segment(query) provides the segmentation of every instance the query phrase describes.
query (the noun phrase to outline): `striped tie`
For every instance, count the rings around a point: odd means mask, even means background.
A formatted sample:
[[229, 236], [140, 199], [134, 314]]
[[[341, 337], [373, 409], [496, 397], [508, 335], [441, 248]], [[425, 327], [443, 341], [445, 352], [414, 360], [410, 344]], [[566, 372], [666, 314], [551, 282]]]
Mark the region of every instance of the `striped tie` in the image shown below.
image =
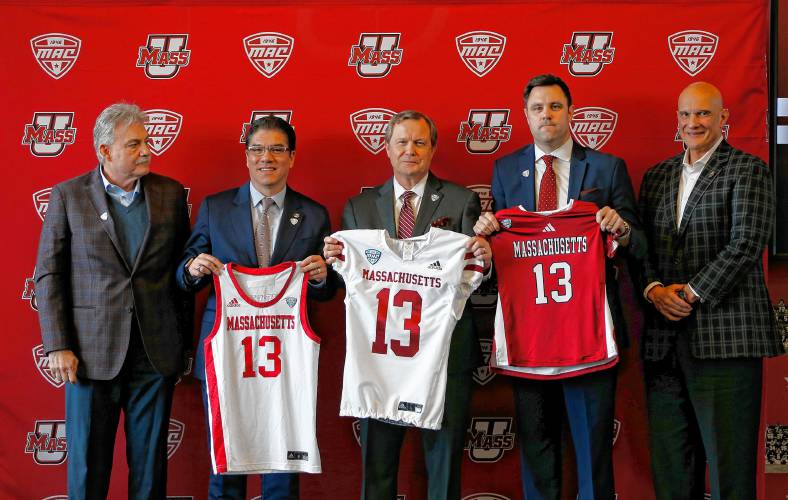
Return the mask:
[[539, 193], [539, 197], [537, 211], [551, 211], [557, 209], [557, 189], [556, 176], [553, 167], [553, 161], [554, 157], [550, 155], [544, 155], [543, 158], [546, 168], [541, 180]]
[[397, 235], [398, 239], [406, 239], [412, 237], [415, 224], [415, 218], [413, 208], [411, 204], [411, 200], [415, 195], [415, 193], [411, 191], [406, 191], [401, 195], [402, 207], [399, 215]]

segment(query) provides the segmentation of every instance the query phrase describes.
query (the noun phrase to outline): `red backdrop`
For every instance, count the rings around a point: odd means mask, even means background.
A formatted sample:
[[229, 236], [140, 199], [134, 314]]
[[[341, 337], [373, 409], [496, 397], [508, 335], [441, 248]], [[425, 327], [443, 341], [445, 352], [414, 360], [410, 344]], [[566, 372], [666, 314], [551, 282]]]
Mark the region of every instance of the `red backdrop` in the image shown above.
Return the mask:
[[[392, 112], [410, 108], [428, 113], [438, 123], [440, 140], [432, 169], [437, 175], [478, 190], [487, 204], [493, 159], [532, 141], [522, 113], [522, 87], [531, 76], [548, 71], [559, 75], [571, 86], [575, 103], [574, 140], [626, 159], [637, 191], [645, 169], [682, 148], [676, 140], [675, 100], [682, 87], [699, 78], [719, 85], [731, 110], [729, 139], [735, 146], [766, 158], [768, 1], [568, 3], [562, 2], [478, 4], [434, 1], [425, 3], [245, 5], [219, 6], [209, 4], [40, 6], [0, 5], [4, 28], [0, 34], [0, 102], [4, 111], [2, 142], [7, 175], [0, 204], [9, 215], [4, 232], [11, 240], [0, 251], [7, 268], [4, 293], [6, 356], [0, 372], [3, 387], [0, 468], [0, 496], [18, 498], [43, 498], [67, 493], [63, 390], [52, 383], [42, 356], [32, 283], [38, 237], [50, 186], [96, 166], [91, 134], [95, 117], [109, 102], [130, 101], [149, 111], [154, 170], [182, 181], [190, 190], [193, 219], [204, 196], [241, 184], [248, 178], [240, 139], [244, 125], [258, 112], [278, 112], [290, 120], [298, 134], [298, 156], [289, 184], [328, 206], [336, 229], [343, 204], [363, 186], [380, 184], [392, 171], [382, 150], [382, 123]], [[318, 437], [324, 473], [302, 478], [303, 498], [357, 498], [360, 479], [359, 449], [352, 419], [338, 417], [344, 338], [341, 297], [312, 309], [312, 325], [323, 338], [320, 368]], [[479, 369], [476, 378], [462, 489], [465, 498], [521, 498], [510, 386], [505, 377]], [[651, 498], [644, 395], [636, 343], [623, 357], [617, 403], [617, 439], [613, 450], [619, 499]], [[177, 497], [205, 498], [209, 460], [198, 385], [188, 376], [177, 386], [171, 424], [168, 494]], [[423, 461], [415, 434], [408, 439], [401, 463], [399, 491], [408, 499], [425, 498]], [[783, 400], [785, 364], [767, 363], [765, 423], [781, 423], [788, 412]], [[484, 348], [489, 347], [492, 307], [490, 291], [473, 297]], [[120, 432], [110, 497], [124, 498], [126, 470]], [[764, 478], [768, 498], [784, 498], [786, 482], [769, 473]], [[641, 322], [629, 288], [625, 291], [636, 342]], [[570, 473], [566, 497], [574, 498]]]

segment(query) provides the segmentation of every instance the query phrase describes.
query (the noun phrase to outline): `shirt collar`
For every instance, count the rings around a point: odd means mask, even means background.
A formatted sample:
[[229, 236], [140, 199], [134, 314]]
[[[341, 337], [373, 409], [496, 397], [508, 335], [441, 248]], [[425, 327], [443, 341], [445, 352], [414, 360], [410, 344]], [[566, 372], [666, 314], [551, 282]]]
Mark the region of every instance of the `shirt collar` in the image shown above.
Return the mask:
[[536, 161], [540, 160], [544, 155], [548, 154], [568, 163], [571, 163], [571, 159], [573, 144], [571, 135], [564, 143], [552, 152], [544, 152], [538, 145], [534, 144], [535, 156]]
[[[430, 176], [427, 174], [414, 186], [408, 190], [415, 193], [419, 198], [423, 197], [426, 185], [427, 179]], [[407, 190], [397, 182], [396, 178], [394, 178], [393, 183], [395, 199], [399, 199], [403, 193]]]
[[[251, 182], [249, 183], [250, 191], [251, 203], [252, 207], [256, 207], [265, 196], [258, 191], [256, 189]], [[278, 208], [282, 209], [287, 189], [286, 185], [280, 192], [274, 195], [269, 197], [273, 199], [274, 203]]]
[[690, 169], [695, 169], [704, 167], [708, 162], [713, 154], [714, 154], [724, 138], [722, 135], [711, 148], [699, 159], [695, 163], [691, 165], [689, 161], [689, 149], [686, 150], [683, 159], [683, 166]]
[[140, 183], [139, 178], [135, 183], [134, 189], [130, 192], [124, 190], [118, 186], [110, 182], [105, 175], [103, 171], [103, 166], [100, 164], [98, 168], [105, 190], [109, 194], [125, 197], [131, 196], [132, 200], [140, 193]]

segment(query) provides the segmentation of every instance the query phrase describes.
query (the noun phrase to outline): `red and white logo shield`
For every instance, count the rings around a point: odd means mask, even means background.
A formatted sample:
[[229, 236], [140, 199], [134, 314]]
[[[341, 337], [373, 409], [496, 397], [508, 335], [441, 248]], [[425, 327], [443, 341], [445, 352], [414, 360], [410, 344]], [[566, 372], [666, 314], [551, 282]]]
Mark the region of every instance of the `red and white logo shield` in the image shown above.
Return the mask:
[[189, 34], [148, 34], [146, 46], [139, 46], [136, 67], [145, 68], [145, 75], [151, 79], [170, 79], [176, 77], [181, 68], [189, 65], [191, 51], [187, 49]]
[[243, 123], [242, 127], [242, 131], [240, 139], [240, 143], [245, 144], [251, 123], [260, 118], [267, 116], [275, 116], [284, 120], [292, 125], [292, 110], [253, 110], [248, 122]]
[[70, 35], [59, 33], [49, 33], [40, 35], [31, 39], [30, 44], [34, 57], [41, 68], [50, 76], [55, 79], [59, 79], [66, 75], [73, 67], [79, 55], [82, 43], [80, 39]]
[[60, 388], [64, 385], [64, 381], [59, 381], [55, 378], [51, 369], [50, 369], [48, 357], [45, 353], [43, 345], [40, 344], [32, 348], [32, 353], [34, 362], [38, 371], [46, 381], [56, 388]]
[[34, 462], [40, 465], [58, 465], [64, 463], [67, 457], [68, 451], [67, 447], [65, 421], [63, 420], [40, 420], [35, 422], [35, 428], [33, 432], [28, 432], [26, 439], [25, 453], [33, 455]]
[[[25, 279], [25, 282], [21, 298], [29, 301], [31, 307], [34, 311], [38, 311], [37, 305], [37, 301], [36, 297], [34, 275], [35, 277], [35, 267], [31, 277]], [[35, 347], [34, 349], [34, 359], [35, 357]]]
[[472, 377], [475, 382], [481, 386], [485, 385], [495, 377], [495, 373], [490, 369], [489, 362], [492, 351], [492, 340], [488, 339], [479, 339], [482, 355], [483, 365], [476, 368], [472, 373]]
[[389, 74], [393, 66], [399, 65], [402, 60], [403, 50], [399, 48], [401, 33], [360, 33], [358, 44], [351, 47], [351, 52], [347, 66], [355, 66], [357, 74], [364, 78], [382, 78]]
[[564, 44], [560, 63], [567, 65], [570, 75], [581, 77], [593, 77], [600, 73], [605, 65], [613, 62], [615, 49], [612, 45], [613, 32], [574, 32], [570, 44]]
[[32, 195], [35, 211], [43, 222], [48, 208], [49, 199], [52, 188], [48, 187], [40, 190], [36, 192]]
[[73, 127], [74, 117], [74, 112], [35, 112], [31, 124], [26, 124], [22, 141], [22, 145], [29, 145], [32, 154], [39, 157], [57, 157], [64, 151], [66, 146], [74, 143], [77, 129]]
[[462, 61], [468, 69], [479, 77], [483, 77], [493, 69], [500, 60], [504, 52], [506, 44], [506, 37], [497, 33], [490, 31], [472, 31], [460, 35], [456, 37], [456, 47], [459, 55]]
[[281, 33], [271, 32], [260, 32], [243, 38], [243, 44], [246, 55], [256, 70], [266, 77], [271, 79], [285, 66], [292, 54], [294, 43], [294, 39], [287, 35]]
[[461, 122], [457, 142], [464, 142], [466, 150], [472, 154], [490, 154], [496, 152], [499, 148], [501, 143], [509, 140], [511, 136], [511, 126], [507, 124], [510, 111], [509, 109], [470, 109], [467, 121]]
[[361, 446], [361, 421], [357, 419], [352, 422], [352, 428], [354, 436], [355, 439], [358, 445]]
[[691, 76], [695, 76], [708, 66], [716, 52], [719, 39], [717, 35], [709, 32], [697, 30], [686, 30], [672, 34], [668, 38], [669, 49], [674, 60], [684, 72]]
[[168, 460], [174, 455], [182, 442], [185, 431], [185, 424], [173, 418], [170, 417], [167, 440], [167, 456]]
[[146, 117], [145, 128], [148, 134], [147, 145], [154, 154], [158, 156], [162, 155], [174, 143], [178, 136], [182, 127], [183, 119], [182, 115], [173, 111], [162, 109], [151, 109], [144, 111]]
[[350, 115], [350, 123], [354, 134], [363, 147], [373, 154], [378, 154], [385, 148], [385, 134], [389, 121], [397, 112], [383, 108], [367, 108], [355, 112]]
[[618, 113], [607, 108], [599, 107], [584, 107], [575, 109], [570, 126], [572, 135], [575, 141], [586, 147], [597, 150], [601, 149], [610, 139], [616, 127], [618, 117]]

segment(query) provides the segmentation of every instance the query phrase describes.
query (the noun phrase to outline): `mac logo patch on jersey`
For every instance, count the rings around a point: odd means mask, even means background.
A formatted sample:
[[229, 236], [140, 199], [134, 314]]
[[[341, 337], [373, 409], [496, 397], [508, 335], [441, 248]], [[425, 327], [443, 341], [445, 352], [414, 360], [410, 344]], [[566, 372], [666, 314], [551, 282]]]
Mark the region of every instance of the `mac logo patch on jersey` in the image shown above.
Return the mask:
[[297, 299], [294, 297], [286, 297], [285, 300], [286, 304], [291, 308], [295, 306], [297, 302]]
[[366, 249], [365, 252], [366, 257], [370, 264], [374, 265], [379, 261], [382, 254], [381, 251], [374, 249]]

